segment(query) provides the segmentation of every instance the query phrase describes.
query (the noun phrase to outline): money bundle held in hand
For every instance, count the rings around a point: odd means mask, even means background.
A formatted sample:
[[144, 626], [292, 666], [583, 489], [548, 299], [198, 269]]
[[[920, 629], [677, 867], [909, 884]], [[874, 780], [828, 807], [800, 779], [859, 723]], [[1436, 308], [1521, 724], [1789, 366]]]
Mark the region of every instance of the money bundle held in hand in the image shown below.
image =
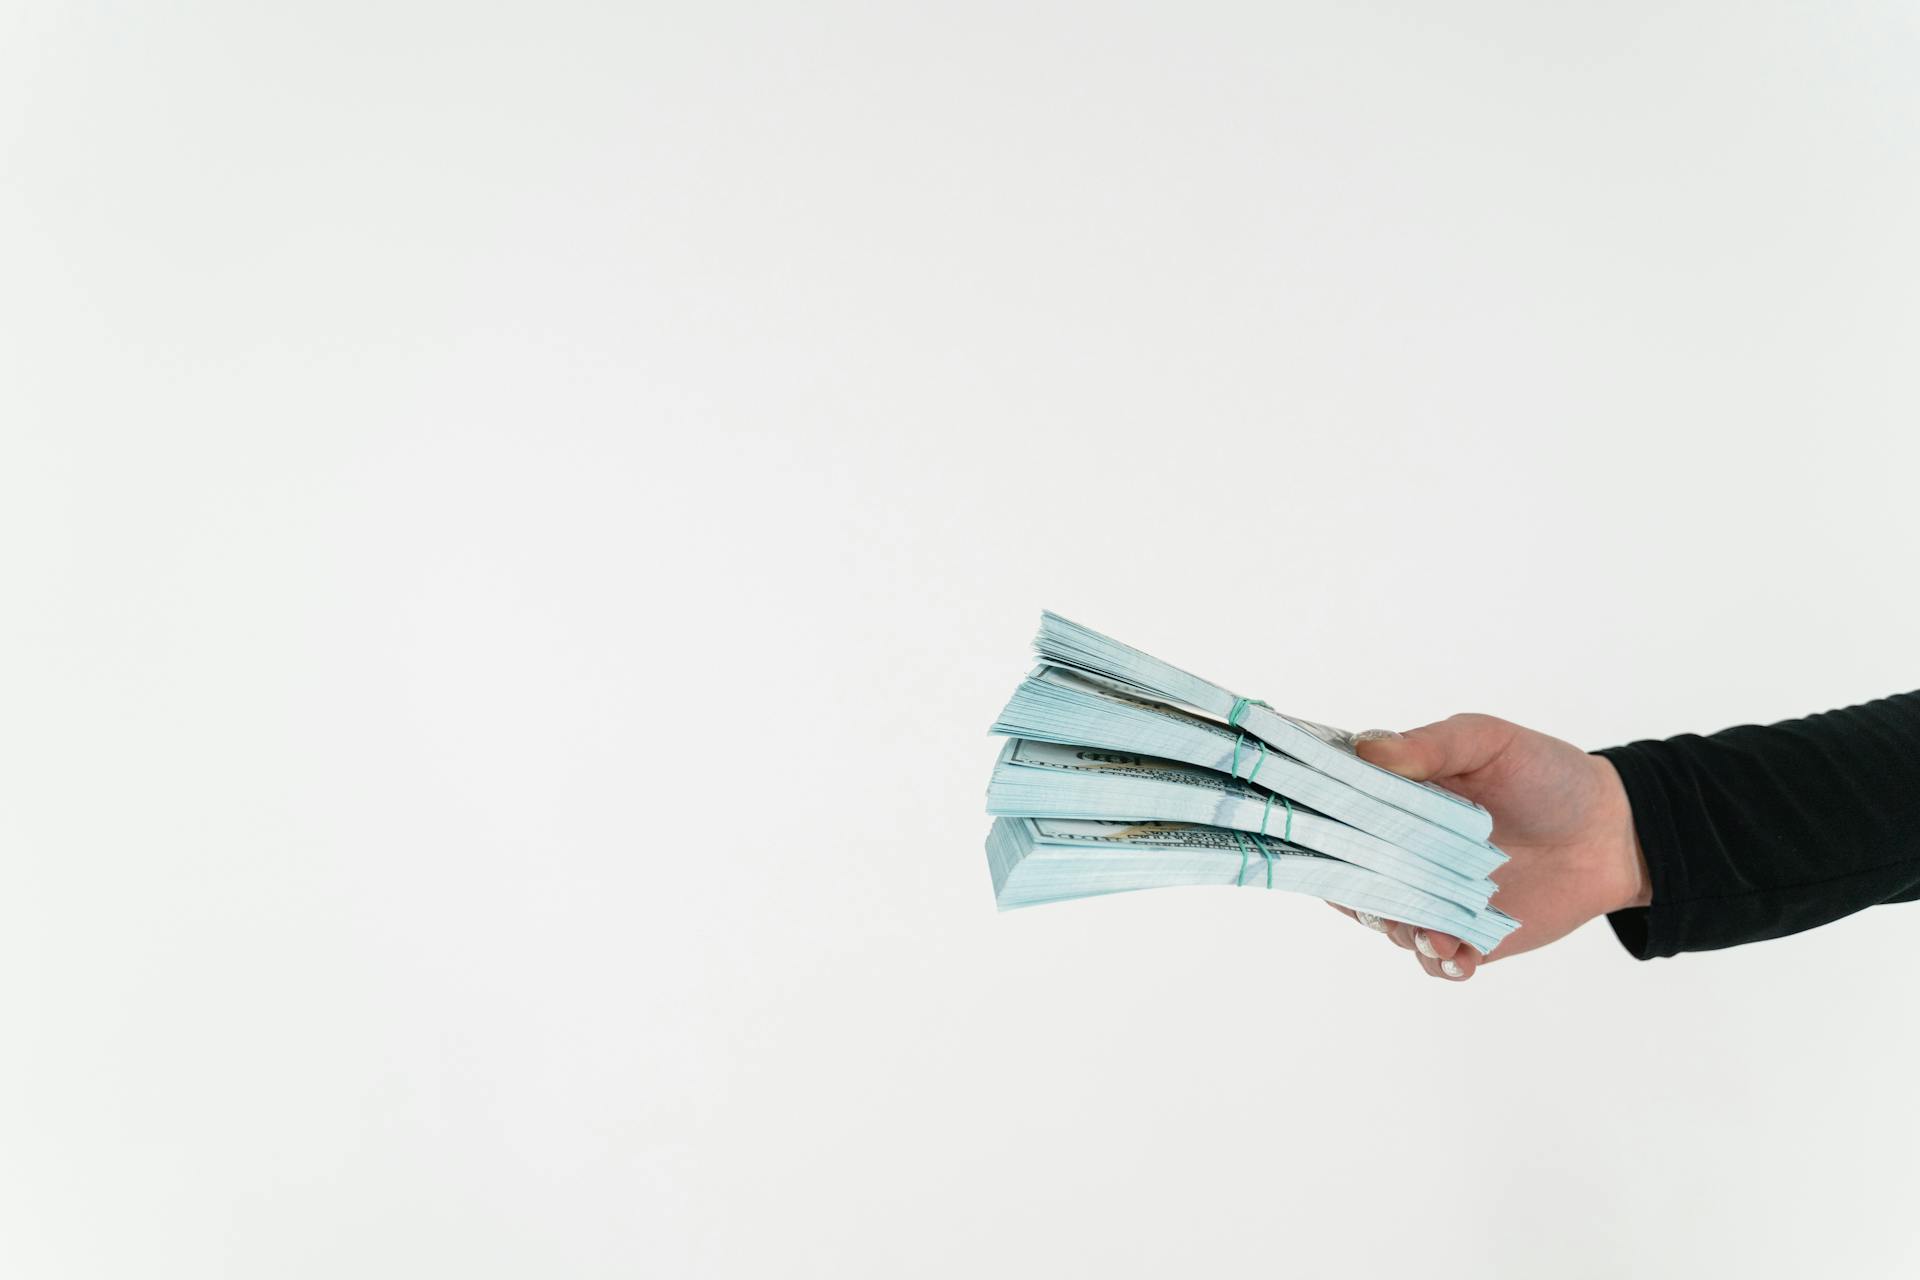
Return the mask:
[[1507, 859], [1488, 840], [1493, 824], [1486, 810], [1446, 790], [1389, 773], [1355, 754], [1353, 735], [1282, 714], [1049, 612], [1035, 641], [1040, 663], [1018, 687], [992, 731], [1007, 737], [988, 789], [988, 812], [996, 817], [986, 845], [996, 896], [1002, 909], [1138, 889], [1200, 884], [1286, 889], [1460, 938], [1485, 954], [1518, 924], [1488, 903], [1497, 888], [1488, 875]]

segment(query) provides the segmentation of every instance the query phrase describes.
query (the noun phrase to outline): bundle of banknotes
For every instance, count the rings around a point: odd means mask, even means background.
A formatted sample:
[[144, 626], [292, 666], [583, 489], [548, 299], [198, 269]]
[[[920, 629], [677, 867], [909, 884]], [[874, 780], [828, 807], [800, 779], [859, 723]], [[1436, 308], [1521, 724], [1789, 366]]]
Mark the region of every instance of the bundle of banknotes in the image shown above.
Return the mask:
[[1133, 890], [1191, 884], [1289, 890], [1397, 921], [1453, 934], [1485, 954], [1518, 924], [1489, 903], [1497, 888], [1489, 875], [1507, 859], [1489, 840], [1493, 822], [1486, 810], [1444, 789], [1398, 776], [1359, 757], [1351, 734], [1284, 714], [1049, 612], [1034, 643], [1040, 662], [1017, 688], [991, 731], [1006, 738], [989, 784], [987, 851], [997, 902], [1004, 909]]

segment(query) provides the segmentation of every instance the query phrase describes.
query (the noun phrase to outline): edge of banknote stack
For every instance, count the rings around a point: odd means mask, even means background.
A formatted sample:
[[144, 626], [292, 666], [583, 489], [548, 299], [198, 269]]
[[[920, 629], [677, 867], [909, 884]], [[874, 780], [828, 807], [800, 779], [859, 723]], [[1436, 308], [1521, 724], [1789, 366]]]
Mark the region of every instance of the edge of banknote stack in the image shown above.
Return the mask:
[[1205, 885], [1285, 890], [1456, 936], [1486, 954], [1519, 924], [1490, 904], [1497, 887], [1489, 876], [1507, 857], [1489, 841], [1493, 821], [1484, 809], [1445, 789], [1401, 777], [1361, 759], [1348, 732], [1294, 718], [1047, 611], [1034, 642], [1039, 664], [1021, 681], [991, 731], [1006, 738], [989, 783], [987, 855], [997, 903], [1001, 910], [1142, 889]]

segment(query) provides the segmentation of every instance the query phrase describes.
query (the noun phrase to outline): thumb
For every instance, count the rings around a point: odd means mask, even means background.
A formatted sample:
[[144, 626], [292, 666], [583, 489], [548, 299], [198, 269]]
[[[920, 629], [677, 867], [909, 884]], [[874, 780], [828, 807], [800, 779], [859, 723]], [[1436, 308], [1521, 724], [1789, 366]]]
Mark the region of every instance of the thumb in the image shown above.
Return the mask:
[[1400, 734], [1369, 729], [1356, 736], [1356, 751], [1362, 759], [1412, 780], [1421, 781], [1469, 774], [1491, 763], [1510, 744], [1517, 726], [1490, 716], [1462, 714]]

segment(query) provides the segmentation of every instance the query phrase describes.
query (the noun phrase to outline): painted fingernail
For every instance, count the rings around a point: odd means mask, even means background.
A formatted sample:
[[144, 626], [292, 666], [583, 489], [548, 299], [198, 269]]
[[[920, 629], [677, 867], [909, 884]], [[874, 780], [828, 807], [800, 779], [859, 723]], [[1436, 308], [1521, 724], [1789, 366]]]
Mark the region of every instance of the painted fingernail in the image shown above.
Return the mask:
[[1381, 729], [1369, 729], [1361, 731], [1354, 735], [1356, 741], [1365, 741], [1385, 739], [1395, 739], [1402, 738], [1402, 734], [1396, 731]]
[[1389, 926], [1379, 917], [1371, 913], [1356, 910], [1356, 918], [1367, 927], [1377, 932], [1384, 933], [1389, 932]]
[[1444, 975], [1452, 979], [1463, 979], [1466, 975], [1463, 967], [1453, 960], [1449, 959], [1441, 962], [1441, 969]]
[[1432, 945], [1425, 930], [1419, 930], [1414, 933], [1414, 943], [1420, 954], [1427, 958], [1438, 960], [1440, 956]]

